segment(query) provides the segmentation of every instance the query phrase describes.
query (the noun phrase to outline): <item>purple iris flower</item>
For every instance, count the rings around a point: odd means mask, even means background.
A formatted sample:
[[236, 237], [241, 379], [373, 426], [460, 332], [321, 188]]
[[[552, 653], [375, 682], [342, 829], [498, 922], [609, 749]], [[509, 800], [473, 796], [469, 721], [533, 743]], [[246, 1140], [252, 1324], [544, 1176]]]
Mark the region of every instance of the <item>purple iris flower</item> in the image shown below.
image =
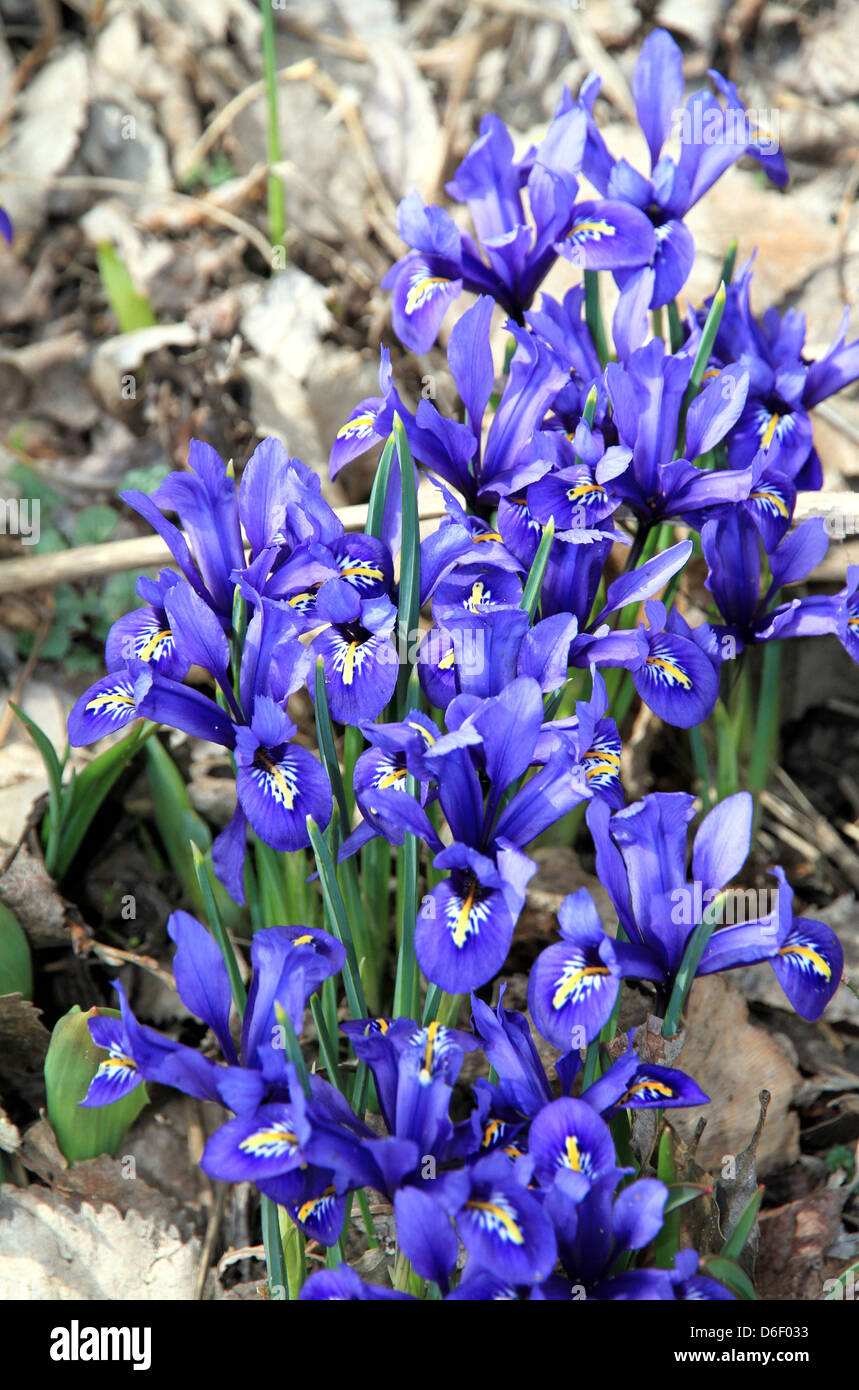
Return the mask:
[[563, 1097], [544, 1106], [530, 1123], [529, 1152], [535, 1161], [535, 1176], [545, 1191], [543, 1208], [554, 1226], [560, 1262], [567, 1280], [564, 1292], [602, 1299], [631, 1298], [730, 1298], [728, 1291], [706, 1278], [693, 1282], [698, 1260], [693, 1250], [679, 1254], [675, 1276], [650, 1270], [611, 1272], [621, 1256], [648, 1246], [662, 1228], [668, 1189], [658, 1180], [644, 1177], [618, 1189], [618, 1184], [628, 1171], [617, 1168], [614, 1142], [607, 1124], [586, 1101]]
[[713, 627], [718, 637], [729, 635], [739, 650], [747, 644], [796, 636], [817, 635], [832, 631], [829, 600], [811, 597], [777, 603], [778, 592], [784, 585], [801, 581], [817, 567], [829, 547], [824, 519], [812, 517], [782, 537], [767, 557], [771, 582], [762, 587], [761, 525], [745, 508], [738, 508], [719, 519], [707, 522], [701, 532], [701, 545], [709, 568], [705, 585], [714, 597], [725, 624]]
[[321, 930], [299, 926], [263, 928], [255, 934], [250, 950], [254, 975], [243, 1025], [240, 1056], [233, 1041], [230, 1026], [232, 1002], [230, 984], [223, 958], [212, 936], [202, 924], [185, 911], [171, 913], [166, 929], [177, 948], [173, 964], [177, 988], [186, 1007], [213, 1030], [227, 1064], [225, 1068], [136, 1021], [121, 985], [116, 982], [121, 1018], [95, 1017], [89, 1022], [93, 1041], [110, 1054], [99, 1066], [82, 1106], [97, 1107], [117, 1101], [145, 1081], [169, 1085], [191, 1096], [219, 1101], [237, 1112], [255, 1111], [263, 1099], [288, 1097], [287, 1055], [279, 1038], [275, 999], [299, 1033], [307, 1001], [325, 979], [339, 972], [346, 958], [343, 945]]
[[277, 926], [258, 930], [250, 947], [253, 977], [243, 1021], [240, 1049], [235, 1048], [230, 1029], [231, 990], [222, 955], [206, 928], [187, 913], [177, 911], [168, 921], [168, 932], [177, 945], [173, 968], [179, 993], [189, 1010], [209, 1026], [219, 1040], [227, 1065], [222, 1066], [149, 1028], [138, 1024], [117, 982], [122, 1019], [94, 1018], [89, 1024], [94, 1043], [109, 1050], [81, 1104], [92, 1107], [113, 1103], [145, 1081], [168, 1085], [195, 1097], [219, 1102], [236, 1113], [209, 1138], [200, 1165], [216, 1181], [254, 1181], [262, 1192], [285, 1205], [308, 1236], [331, 1246], [340, 1236], [347, 1206], [344, 1188], [335, 1186], [335, 1171], [315, 1160], [320, 1152], [329, 1153], [332, 1135], [337, 1139], [345, 1122], [366, 1138], [370, 1134], [328, 1084], [311, 1077], [311, 1099], [305, 1100], [288, 1059], [281, 1021], [284, 1015], [299, 1034], [307, 1001], [324, 980], [342, 970], [346, 952], [340, 943], [322, 930], [300, 926]]
[[845, 587], [836, 595], [831, 597], [817, 596], [804, 600], [805, 607], [815, 615], [826, 631], [834, 633], [854, 662], [859, 662], [859, 565], [848, 565]]
[[[234, 586], [231, 577], [233, 571], [244, 567], [245, 562], [236, 489], [224, 463], [210, 445], [192, 439], [189, 451], [189, 471], [171, 473], [151, 496], [132, 490], [121, 494], [122, 498], [150, 523], [170, 548], [185, 579], [227, 627], [231, 622]], [[164, 511], [174, 511], [181, 521], [185, 535], [162, 515]]]
[[[688, 279], [695, 256], [694, 240], [682, 219], [735, 160], [746, 154], [758, 159], [773, 183], [786, 183], [787, 172], [774, 140], [751, 123], [733, 87], [713, 72], [712, 77], [727, 100], [724, 109], [715, 96], [704, 90], [694, 93], [683, 106], [684, 85], [681, 49], [665, 30], [657, 29], [644, 42], [634, 70], [632, 88], [638, 118], [650, 152], [651, 172], [646, 178], [624, 159], [613, 159], [592, 117], [593, 106], [600, 89], [600, 79], [592, 73], [582, 86], [577, 105], [589, 117], [583, 169], [588, 179], [604, 197], [640, 210], [651, 222], [656, 244], [654, 254], [641, 269], [614, 272], [623, 294], [615, 322], [615, 340], [636, 348], [644, 335], [629, 321], [635, 318], [644, 329], [647, 309], [661, 307], [674, 299]], [[680, 156], [676, 162], [662, 151], [677, 121], [680, 127]]]
[[623, 607], [651, 598], [689, 558], [691, 542], [679, 543], [610, 583], [601, 610], [590, 618], [612, 538], [593, 531], [591, 543], [564, 543], [562, 537], [550, 552], [540, 599], [541, 619], [531, 628], [525, 610], [503, 601], [506, 577], [484, 573], [464, 599], [452, 604], [440, 601], [452, 595], [450, 583], [438, 591], [432, 607], [435, 623], [418, 646], [418, 670], [422, 688], [436, 708], [447, 709], [457, 693], [483, 697], [498, 694], [516, 675], [536, 678], [545, 694], [564, 686], [570, 667], [622, 666], [631, 670], [637, 689], [661, 718], [684, 727], [706, 717], [714, 704], [719, 683], [711, 665], [685, 635], [666, 632], [665, 609], [655, 602], [646, 609], [648, 621], [637, 630], [612, 632], [606, 620]]
[[[462, 992], [490, 979], [503, 964], [535, 865], [521, 849], [591, 793], [585, 768], [572, 757], [574, 735], [566, 734], [544, 748], [543, 765], [528, 778], [543, 730], [544, 716], [541, 686], [533, 676], [518, 676], [489, 699], [465, 693], [448, 705], [446, 734], [413, 711], [401, 724], [384, 726], [374, 732], [375, 747], [362, 766], [355, 786], [366, 817], [366, 827], [353, 833], [343, 850], [348, 854], [376, 833], [386, 834], [393, 818], [438, 850], [434, 865], [451, 873], [425, 897], [416, 921], [416, 953], [425, 977], [444, 989]], [[422, 806], [430, 796], [439, 801], [454, 841], [442, 850]], [[404, 773], [410, 773], [422, 792], [405, 814]]]
[[136, 592], [145, 601], [142, 606], [119, 618], [112, 626], [107, 636], [105, 648], [105, 663], [109, 672], [120, 670], [131, 660], [150, 662], [159, 673], [180, 681], [188, 674], [189, 664], [176, 649], [164, 600], [172, 588], [183, 582], [178, 574], [166, 569], [161, 571], [156, 581], [141, 575], [136, 584]]
[[[751, 839], [752, 797], [744, 791], [726, 799], [706, 815], [695, 836], [692, 860], [692, 883], [686, 877], [687, 826], [694, 814], [694, 798], [684, 793], [655, 793], [613, 815], [605, 804], [593, 802], [587, 816], [597, 853], [597, 873], [608, 890], [625, 935], [624, 940], [608, 937], [586, 889], [565, 899], [561, 918], [562, 941], [548, 948], [539, 956], [529, 979], [529, 1009], [540, 1031], [557, 1045], [566, 1046], [575, 1027], [594, 1039], [610, 1016], [623, 978], [647, 979], [657, 984], [658, 1008], [665, 1008], [692, 934], [747, 859]], [[769, 959], [789, 1000], [802, 1017], [816, 1020], [840, 984], [844, 956], [836, 936], [824, 924], [792, 915], [792, 894], [781, 869], [774, 870], [779, 885], [775, 907], [755, 919], [713, 931], [696, 972], [699, 976]]]
[[751, 466], [738, 470], [707, 470], [692, 463], [720, 443], [740, 418], [748, 390], [748, 373], [739, 365], [726, 366], [692, 401], [686, 414], [684, 457], [675, 457], [683, 401], [691, 376], [693, 359], [685, 349], [676, 355], [667, 353], [661, 339], [654, 339], [631, 354], [626, 364], [610, 363], [606, 370], [606, 382], [613, 408], [613, 417], [620, 441], [633, 451], [630, 467], [615, 480], [615, 488], [646, 526], [670, 518], [683, 520], [696, 529], [709, 517], [721, 515], [748, 497], [756, 478]]
[[[442, 208], [425, 206], [416, 193], [402, 201], [398, 210], [397, 231], [412, 250], [392, 267], [382, 284], [393, 291], [392, 311], [394, 328], [401, 341], [415, 352], [425, 352], [433, 343], [448, 307], [464, 289], [490, 296], [520, 323], [543, 279], [560, 254], [587, 269], [616, 269], [647, 264], [655, 253], [656, 238], [648, 216], [622, 199], [578, 200], [578, 179], [585, 147], [586, 116], [569, 102], [562, 102], [542, 142], [516, 163], [510, 134], [499, 118], [489, 115], [481, 122], [480, 133], [446, 190], [454, 199], [467, 204], [479, 241], [465, 234]], [[533, 226], [528, 222], [522, 195], [525, 190]]]
[[[479, 1079], [475, 1088], [491, 1121], [482, 1116], [482, 1146], [488, 1148], [508, 1141], [508, 1133], [515, 1124], [518, 1130], [552, 1100], [553, 1093], [525, 1015], [503, 1009], [503, 988], [496, 1011], [472, 995], [472, 1026], [484, 1052], [499, 1079], [494, 1085]], [[689, 1076], [679, 1071], [641, 1061], [633, 1050], [630, 1033], [627, 1051], [615, 1060], [598, 1080], [582, 1091], [579, 1099], [608, 1122], [622, 1109], [675, 1108], [702, 1105], [710, 1100]], [[558, 1032], [546, 1033], [533, 1013], [534, 1025], [549, 1041], [567, 1048], [554, 1064], [564, 1097], [570, 1097], [582, 1064], [579, 1049], [585, 1045], [585, 1029], [573, 1036], [572, 1031], [560, 1044]]]
[[209, 670], [219, 690], [224, 706], [199, 691], [159, 673], [153, 663], [135, 661], [101, 679], [79, 698], [69, 718], [69, 738], [74, 745], [89, 743], [140, 715], [235, 751], [238, 805], [234, 817], [213, 845], [213, 861], [219, 877], [237, 902], [244, 902], [243, 872], [247, 823], [267, 843], [278, 849], [296, 849], [308, 846], [307, 816], [324, 827], [330, 819], [332, 803], [329, 781], [316, 756], [292, 741], [297, 729], [286, 714], [286, 701], [307, 679], [313, 660], [299, 638], [297, 625], [288, 604], [263, 598], [240, 579], [238, 587], [254, 608], [242, 647], [238, 697], [229, 680], [230, 647], [218, 617], [188, 584], [178, 583], [167, 590], [164, 603], [176, 652], [188, 664]]
[[401, 845], [407, 832], [424, 840], [435, 853], [442, 847], [425, 809], [429, 791], [428, 783], [421, 785], [419, 799], [410, 793], [407, 751], [420, 741], [429, 744], [438, 736], [437, 726], [419, 710], [411, 710], [402, 723], [386, 724], [365, 723], [360, 727], [370, 746], [357, 758], [353, 779], [356, 801], [363, 818], [340, 848], [339, 857], [344, 860], [377, 835], [381, 835], [392, 845]]
[[591, 1292], [591, 1298], [603, 1301], [633, 1300], [730, 1301], [736, 1296], [715, 1280], [699, 1272], [699, 1257], [696, 1251], [683, 1248], [675, 1257], [673, 1268], [669, 1270], [655, 1269], [626, 1270], [598, 1283]]
[[411, 1294], [383, 1286], [368, 1283], [360, 1278], [356, 1272], [347, 1265], [341, 1263], [336, 1269], [319, 1270], [311, 1274], [299, 1293], [299, 1301], [354, 1301], [397, 1300], [416, 1301]]
[[810, 409], [859, 378], [859, 339], [846, 343], [849, 312], [845, 309], [838, 334], [824, 356], [810, 361], [805, 352], [806, 315], [791, 307], [782, 315], [771, 306], [758, 322], [749, 306], [753, 267], [750, 260], [728, 288], [727, 300], [714, 345], [713, 362], [735, 361], [749, 372], [750, 386], [744, 409], [728, 440], [728, 457], [732, 466], [742, 468], [761, 450], [767, 470], [774, 470], [792, 480], [797, 489], [818, 490], [823, 484], [822, 467], [813, 443]]

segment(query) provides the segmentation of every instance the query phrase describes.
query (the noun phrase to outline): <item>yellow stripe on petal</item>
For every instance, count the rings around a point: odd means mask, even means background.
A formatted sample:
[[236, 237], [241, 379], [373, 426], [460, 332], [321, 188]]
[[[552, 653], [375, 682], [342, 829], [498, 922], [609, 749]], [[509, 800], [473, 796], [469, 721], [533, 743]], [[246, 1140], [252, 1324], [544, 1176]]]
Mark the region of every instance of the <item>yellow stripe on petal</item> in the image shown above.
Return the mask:
[[646, 661], [647, 665], [657, 668], [661, 672], [673, 683], [677, 683], [685, 689], [692, 689], [693, 683], [688, 674], [675, 663], [665, 658], [649, 656]]
[[470, 918], [474, 903], [476, 885], [473, 883], [459, 913], [453, 935], [453, 944], [459, 948], [463, 947], [467, 938]]
[[380, 569], [367, 565], [358, 564], [347, 567], [341, 570], [342, 577], [361, 577], [376, 580], [382, 580], [384, 576]]
[[409, 727], [421, 734], [428, 746], [432, 746], [435, 741], [435, 737], [423, 726], [415, 721], [407, 721]]
[[782, 498], [773, 492], [765, 491], [755, 491], [750, 494], [749, 501], [760, 501], [772, 507], [785, 519], [789, 519], [789, 513], [786, 505]]
[[424, 1064], [420, 1074], [421, 1081], [430, 1081], [432, 1074], [432, 1064], [436, 1038], [440, 1026], [437, 1021], [432, 1021], [427, 1028], [427, 1040], [424, 1057]]
[[405, 302], [405, 314], [411, 315], [424, 305], [437, 291], [440, 287], [450, 283], [449, 278], [438, 276], [419, 277], [411, 283]]
[[355, 417], [342, 426], [337, 432], [336, 438], [341, 439], [359, 435], [363, 432], [369, 433], [373, 431], [376, 417], [372, 414], [366, 413]]
[[241, 1150], [256, 1157], [274, 1156], [283, 1152], [285, 1147], [298, 1147], [297, 1135], [287, 1130], [273, 1127], [254, 1132], [245, 1137], [238, 1145]]
[[623, 1095], [617, 1103], [622, 1105], [642, 1092], [651, 1092], [669, 1099], [675, 1098], [676, 1093], [672, 1087], [653, 1079], [644, 1080], [634, 1083]]
[[355, 642], [350, 642], [347, 647], [344, 657], [342, 672], [342, 678], [345, 685], [351, 685], [354, 679], [356, 655], [359, 643]]
[[288, 811], [293, 809], [295, 796], [295, 790], [281, 768], [270, 759], [266, 755], [262, 750], [258, 748], [256, 756], [257, 765], [261, 767], [267, 776], [273, 781], [283, 803]]
[[831, 980], [831, 968], [829, 964], [819, 953], [809, 946], [794, 944], [780, 948], [779, 954], [783, 956], [796, 956], [807, 962], [815, 972], [827, 980]]
[[120, 690], [115, 690], [100, 694], [87, 703], [85, 707], [87, 711], [98, 712], [107, 708], [114, 709], [134, 707], [134, 700], [132, 696]]
[[524, 1244], [524, 1236], [513, 1214], [497, 1203], [475, 1200], [466, 1203], [466, 1209], [484, 1213], [492, 1217], [494, 1222], [503, 1229], [506, 1236], [513, 1244], [520, 1245]]
[[377, 789], [387, 789], [394, 785], [399, 781], [407, 776], [408, 772], [406, 768], [395, 769], [385, 775], [377, 784]]
[[581, 483], [572, 488], [567, 490], [566, 497], [571, 501], [575, 501], [583, 497], [594, 494], [600, 494], [604, 495], [604, 490], [600, 485], [593, 483]]
[[595, 977], [606, 976], [610, 974], [609, 968], [605, 967], [588, 966], [572, 973], [563, 980], [558, 986], [552, 1000], [553, 1008], [560, 1009], [576, 991], [584, 981]]
[[613, 225], [603, 220], [596, 220], [586, 219], [575, 224], [568, 235], [569, 239], [573, 239], [580, 235], [587, 239], [599, 239], [601, 235], [614, 236], [617, 232]]
[[582, 1171], [582, 1165], [581, 1156], [576, 1138], [572, 1135], [568, 1135], [565, 1144], [564, 1162], [565, 1166], [574, 1171], [578, 1172]]
[[770, 417], [761, 439], [761, 448], [766, 450], [770, 447], [778, 426], [780, 416], [776, 413], [772, 413]]
[[605, 775], [618, 776], [618, 767], [607, 760], [599, 762], [585, 768], [585, 776], [588, 781], [595, 777]]
[[146, 661], [150, 661], [157, 653], [160, 646], [171, 639], [172, 635], [170, 629], [165, 629], [154, 634], [144, 645], [139, 651], [139, 659]]
[[334, 1186], [330, 1186], [320, 1196], [310, 1199], [301, 1205], [297, 1213], [297, 1221], [302, 1224], [307, 1222], [314, 1213], [317, 1208], [327, 1203], [332, 1196], [336, 1195]]

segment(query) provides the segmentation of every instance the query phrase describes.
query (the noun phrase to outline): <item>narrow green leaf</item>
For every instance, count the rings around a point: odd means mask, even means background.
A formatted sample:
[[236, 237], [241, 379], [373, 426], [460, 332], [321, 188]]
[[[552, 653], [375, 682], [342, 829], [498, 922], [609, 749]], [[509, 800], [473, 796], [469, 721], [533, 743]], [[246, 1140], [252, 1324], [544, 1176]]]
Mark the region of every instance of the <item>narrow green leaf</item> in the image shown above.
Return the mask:
[[368, 511], [364, 534], [380, 539], [382, 535], [385, 507], [389, 487], [395, 443], [393, 432], [387, 439], [380, 458], [368, 505]]
[[594, 1039], [587, 1045], [582, 1080], [582, 1090], [586, 1089], [598, 1079], [599, 1071], [600, 1044], [598, 1039]]
[[539, 601], [555, 530], [554, 518], [550, 518], [548, 523], [543, 527], [543, 534], [529, 572], [520, 606], [533, 620]]
[[204, 913], [204, 902], [195, 869], [191, 846], [192, 840], [204, 854], [211, 845], [211, 835], [206, 825], [193, 810], [184, 780], [169, 753], [156, 736], [146, 742], [147, 773], [152, 799], [153, 816], [167, 856], [198, 917]]
[[[680, 1228], [677, 1210], [666, 1213], [662, 1228], [654, 1243], [654, 1262], [660, 1268], [672, 1268], [680, 1243]], [[660, 1137], [657, 1154], [657, 1177], [670, 1188], [675, 1183], [676, 1175], [671, 1129], [666, 1125]]]
[[332, 791], [340, 813], [340, 822], [347, 834], [350, 822], [349, 813], [339, 761], [336, 752], [327, 698], [323, 660], [320, 656], [316, 662], [314, 688], [315, 718], [319, 750], [323, 764], [330, 780]]
[[722, 1283], [742, 1301], [759, 1301], [751, 1281], [745, 1273], [734, 1261], [726, 1259], [722, 1256], [711, 1256], [706, 1257], [703, 1263], [702, 1272]]
[[706, 319], [694, 361], [690, 380], [684, 395], [679, 415], [677, 447], [676, 454], [678, 458], [684, 456], [686, 437], [686, 418], [689, 407], [699, 388], [710, 357], [726, 302], [725, 282], [721, 282], [712, 303]]
[[62, 828], [62, 775], [61, 766], [55, 750], [50, 740], [41, 728], [13, 702], [9, 701], [9, 706], [26, 727], [40, 754], [48, 777], [50, 823], [45, 856], [46, 868], [53, 877], [56, 872], [56, 862]]
[[336, 1038], [331, 1035], [320, 997], [313, 995], [310, 1000], [311, 1012], [317, 1032], [321, 1056], [328, 1073], [330, 1081], [342, 1093], [346, 1093], [339, 1065], [338, 1052]]
[[668, 303], [668, 317], [670, 350], [672, 354], [677, 353], [681, 347], [684, 339], [683, 329], [675, 299]]
[[706, 947], [717, 925], [716, 914], [711, 913], [698, 924], [688, 939], [668, 1004], [662, 1030], [662, 1037], [667, 1038], [674, 1036], [678, 1031], [680, 1017]]
[[759, 1186], [750, 1198], [723, 1246], [722, 1255], [725, 1259], [737, 1259], [744, 1249], [754, 1227], [763, 1196], [763, 1186]]
[[765, 789], [778, 738], [781, 643], [776, 641], [770, 641], [763, 644], [763, 661], [754, 734], [754, 741], [748, 776], [748, 788], [754, 795]]
[[[729, 714], [722, 700], [718, 699], [713, 710], [713, 720], [716, 732], [717, 746], [716, 788], [717, 800], [721, 801], [738, 791], [740, 786], [739, 761], [736, 732]], [[743, 683], [746, 679], [746, 667], [739, 678]]]
[[97, 248], [97, 262], [103, 287], [122, 334], [157, 325], [157, 319], [146, 296], [138, 292], [127, 269], [113, 245], [108, 242], [101, 242]]
[[158, 726], [148, 721], [140, 721], [125, 737], [96, 757], [68, 784], [64, 804], [63, 823], [55, 870], [55, 878], [60, 883], [68, 871], [92, 822], [112, 788], [125, 768]]
[[420, 607], [420, 534], [414, 465], [404, 426], [399, 414], [394, 414], [394, 433], [401, 477], [402, 497], [402, 524], [397, 631], [401, 661], [397, 689], [397, 703], [401, 718], [407, 713], [410, 675], [409, 657], [418, 631]]
[[285, 1049], [290, 1061], [295, 1068], [298, 1079], [306, 1096], [310, 1096], [310, 1086], [305, 1063], [298, 1039], [289, 1016], [276, 999], [274, 1005], [275, 1017], [285, 1043]]
[[266, 1271], [270, 1299], [281, 1299], [289, 1289], [289, 1282], [281, 1235], [278, 1205], [266, 1196], [261, 1196], [261, 1222], [266, 1263]]
[[[262, 50], [267, 116], [266, 125], [268, 162], [270, 167], [282, 163], [279, 123], [276, 36], [272, 0], [260, 0], [262, 19]], [[269, 237], [273, 246], [283, 245], [286, 226], [285, 195], [282, 179], [270, 172], [267, 184]]]
[[598, 271], [584, 270], [585, 296], [585, 316], [590, 335], [600, 361], [601, 367], [605, 367], [609, 359], [607, 339], [600, 306]]
[[351, 927], [330, 851], [317, 825], [308, 817], [308, 831], [315, 858], [324, 900], [329, 913], [333, 931], [346, 950], [346, 962], [343, 969], [343, 976], [351, 1017], [355, 1019], [367, 1018], [367, 1008], [357, 960]]
[[[401, 927], [394, 995], [394, 1017], [414, 1017], [417, 1010], [418, 1000], [418, 969], [416, 960], [414, 939], [418, 904], [418, 875], [419, 853], [417, 837], [407, 832], [403, 845], [398, 854], [398, 875], [401, 881]], [[405, 794], [415, 796], [417, 789], [415, 780], [410, 774], [406, 780]]]
[[854, 1283], [859, 1282], [859, 1260], [850, 1266], [841, 1274], [831, 1281], [832, 1286], [823, 1296], [825, 1300], [842, 1300], [848, 1297], [846, 1290], [848, 1279]]
[[710, 794], [710, 788], [712, 784], [711, 773], [701, 726], [695, 726], [689, 730], [690, 741], [696, 773], [701, 783], [700, 794], [703, 806], [705, 811], [710, 810], [712, 804]]
[[690, 1184], [673, 1184], [669, 1190], [669, 1197], [664, 1210], [666, 1215], [701, 1197], [712, 1194], [712, 1188], [707, 1186]]
[[427, 989], [425, 999], [422, 1020], [424, 1026], [436, 1020], [441, 1002], [443, 997], [443, 992], [436, 984], [430, 984]]

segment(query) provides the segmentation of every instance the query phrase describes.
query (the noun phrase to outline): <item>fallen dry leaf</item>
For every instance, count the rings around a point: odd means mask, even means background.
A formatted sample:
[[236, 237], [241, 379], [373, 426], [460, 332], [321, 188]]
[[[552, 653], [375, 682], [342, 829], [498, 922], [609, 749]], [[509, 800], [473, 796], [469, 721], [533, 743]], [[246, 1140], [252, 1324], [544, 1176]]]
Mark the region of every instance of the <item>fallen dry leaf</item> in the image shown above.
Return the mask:
[[195, 1236], [186, 1240], [170, 1222], [169, 1208], [147, 1217], [132, 1209], [124, 1216], [110, 1204], [73, 1206], [64, 1194], [34, 1185], [23, 1189], [4, 1184], [0, 1189], [0, 1240], [3, 1250], [2, 1290], [6, 1297], [40, 1300], [191, 1300], [195, 1293], [201, 1245]]
[[821, 1299], [823, 1293], [825, 1252], [838, 1236], [841, 1214], [847, 1191], [845, 1187], [826, 1187], [802, 1199], [760, 1214], [760, 1244], [757, 1268], [758, 1291], [761, 1298], [782, 1301]]
[[758, 1152], [758, 1173], [766, 1173], [794, 1162], [798, 1154], [799, 1119], [790, 1107], [802, 1079], [783, 1047], [773, 1036], [750, 1021], [745, 1000], [732, 984], [716, 975], [697, 980], [692, 988], [687, 1019], [687, 1041], [679, 1064], [711, 1098], [709, 1106], [673, 1112], [672, 1123], [679, 1134], [688, 1140], [702, 1115], [707, 1121], [698, 1156], [703, 1166], [718, 1174], [726, 1156], [737, 1156], [759, 1114], [759, 1093], [763, 1088], [771, 1093], [771, 1101]]

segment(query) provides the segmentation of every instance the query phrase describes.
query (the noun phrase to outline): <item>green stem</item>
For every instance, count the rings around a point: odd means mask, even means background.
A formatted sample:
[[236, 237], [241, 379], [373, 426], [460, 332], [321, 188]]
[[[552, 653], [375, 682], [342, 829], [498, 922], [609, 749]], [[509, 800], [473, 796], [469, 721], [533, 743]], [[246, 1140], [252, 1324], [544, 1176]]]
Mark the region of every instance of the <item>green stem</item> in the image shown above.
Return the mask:
[[[281, 163], [282, 157], [279, 134], [278, 115], [277, 66], [274, 15], [271, 0], [260, 0], [262, 20], [262, 50], [267, 109], [267, 149], [269, 166]], [[275, 174], [270, 173], [268, 179], [268, 204], [269, 236], [273, 246], [283, 245], [285, 231], [285, 201], [283, 184]]]
[[371, 1248], [378, 1248], [379, 1243], [365, 1188], [360, 1188], [357, 1193], [357, 1198], [359, 1207], [364, 1223], [368, 1241]]
[[764, 644], [763, 662], [756, 717], [753, 748], [749, 771], [749, 790], [756, 796], [765, 788], [778, 734], [780, 663], [780, 644], [774, 640]]
[[703, 806], [705, 811], [709, 811], [712, 804], [710, 794], [710, 789], [712, 781], [710, 768], [701, 726], [695, 726], [689, 730], [690, 742], [696, 773], [700, 781], [700, 793]]
[[[417, 1011], [418, 999], [418, 971], [415, 952], [414, 936], [418, 903], [418, 841], [414, 835], [406, 834], [404, 844], [398, 855], [398, 899], [401, 927], [396, 974], [393, 1011], [394, 1017], [414, 1017]], [[406, 783], [406, 795], [415, 795], [417, 785], [410, 775]]]
[[597, 271], [584, 270], [585, 296], [585, 318], [591, 337], [602, 367], [605, 367], [609, 359], [609, 353], [607, 339], [601, 311], [598, 275]]

